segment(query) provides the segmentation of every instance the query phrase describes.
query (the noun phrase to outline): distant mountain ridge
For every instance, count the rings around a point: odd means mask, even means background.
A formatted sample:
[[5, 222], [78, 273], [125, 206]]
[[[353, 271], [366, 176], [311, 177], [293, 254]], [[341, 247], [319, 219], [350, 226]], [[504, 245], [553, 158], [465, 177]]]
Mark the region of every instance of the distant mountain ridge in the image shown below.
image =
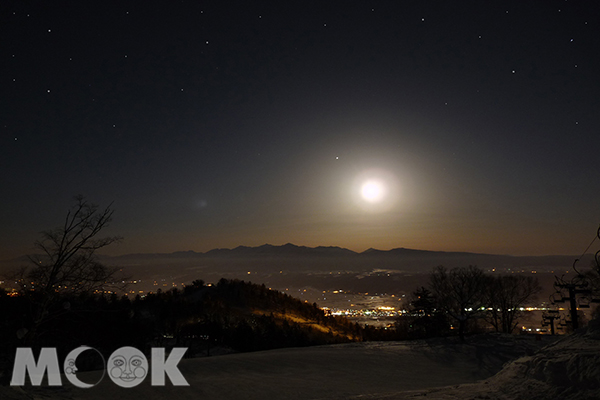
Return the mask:
[[[199, 252], [191, 250], [183, 251], [177, 251], [169, 253], [133, 253], [116, 256], [102, 256], [109, 258], [151, 258], [156, 257], [165, 258], [188, 258], [203, 257], [226, 256], [357, 256], [362, 257], [385, 256], [459, 256], [470, 255], [500, 257], [514, 257], [510, 256], [465, 252], [455, 252], [437, 251], [403, 248], [403, 247], [387, 250], [383, 250], [371, 248], [361, 252], [357, 252], [349, 249], [337, 246], [319, 246], [315, 247], [301, 246], [290, 243], [282, 245], [265, 244], [258, 246], [247, 246], [241, 245], [234, 248], [217, 248], [209, 250], [205, 252]], [[559, 257], [567, 257], [572, 258], [571, 256], [556, 256]]]
[[[329, 265], [338, 269], [342, 267], [357, 269], [391, 269], [407, 271], [421, 271], [425, 268], [430, 269], [438, 265], [443, 265], [449, 268], [460, 266], [475, 265], [485, 268], [501, 268], [508, 269], [544, 267], [550, 270], [556, 268], [558, 274], [570, 269], [576, 257], [565, 255], [531, 256], [518, 256], [463, 252], [432, 251], [399, 247], [388, 250], [370, 248], [362, 252], [358, 252], [338, 246], [325, 246], [309, 247], [287, 243], [283, 245], [264, 244], [259, 246], [238, 246], [234, 248], [216, 248], [203, 253], [191, 250], [168, 253], [142, 253], [113, 256], [101, 256], [102, 260], [112, 264], [139, 265], [147, 263], [163, 262], [174, 263], [183, 262], [222, 263], [261, 263], [265, 265], [286, 264], [292, 263], [306, 266], [310, 264]], [[580, 261], [579, 266], [587, 267], [594, 256], [588, 253]], [[1, 264], [22, 264], [27, 259], [20, 257], [13, 260], [6, 260]]]
[[279, 246], [276, 245], [266, 244], [256, 247], [241, 246], [231, 249], [224, 248], [214, 249], [203, 254], [209, 256], [216, 255], [299, 255], [333, 255], [337, 256], [342, 255], [356, 255], [357, 253], [349, 249], [333, 246], [320, 246], [316, 247], [298, 246], [291, 243], [287, 243]]
[[577, 256], [571, 255], [517, 256], [485, 253], [430, 250], [414, 249], [401, 247], [384, 250], [370, 248], [361, 252], [357, 252], [349, 249], [337, 246], [319, 246], [315, 247], [301, 246], [290, 243], [282, 245], [273, 245], [268, 243], [258, 246], [247, 246], [241, 245], [234, 248], [217, 248], [209, 250], [205, 252], [199, 252], [191, 250], [183, 251], [177, 251], [169, 253], [134, 253], [115, 256], [110, 256], [114, 258], [129, 257], [157, 256], [164, 257], [191, 257], [212, 256], [235, 255], [335, 255], [366, 256], [382, 255], [397, 256], [444, 256], [448, 257], [465, 256], [490, 257], [524, 258], [531, 259], [545, 258], [568, 259], [572, 262]]

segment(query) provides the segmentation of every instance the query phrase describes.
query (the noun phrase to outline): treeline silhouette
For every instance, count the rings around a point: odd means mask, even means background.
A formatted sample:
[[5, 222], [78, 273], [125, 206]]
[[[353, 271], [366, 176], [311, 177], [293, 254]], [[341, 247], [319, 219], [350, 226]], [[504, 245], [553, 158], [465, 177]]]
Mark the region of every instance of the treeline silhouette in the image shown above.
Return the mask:
[[485, 274], [483, 270], [475, 266], [453, 268], [449, 270], [442, 266], [438, 266], [430, 273], [428, 287], [421, 287], [415, 290], [410, 298], [410, 307], [408, 316], [397, 319], [396, 329], [405, 333], [405, 338], [421, 338], [450, 335], [454, 329], [463, 341], [466, 334], [481, 333], [490, 329], [509, 334], [515, 330], [523, 313], [523, 306], [528, 302], [534, 300], [541, 289], [536, 278], [529, 276], [502, 274]]

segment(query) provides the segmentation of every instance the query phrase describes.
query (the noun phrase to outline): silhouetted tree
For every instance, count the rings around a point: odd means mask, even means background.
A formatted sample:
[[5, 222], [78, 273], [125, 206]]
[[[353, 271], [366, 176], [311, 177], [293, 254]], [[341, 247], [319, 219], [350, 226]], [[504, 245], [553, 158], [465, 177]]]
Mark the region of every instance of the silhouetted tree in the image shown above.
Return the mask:
[[518, 323], [518, 319], [522, 313], [519, 309], [527, 302], [531, 300], [540, 292], [541, 288], [536, 278], [530, 276], [512, 275], [502, 275], [494, 277], [488, 277], [485, 286], [485, 301], [488, 308], [486, 315], [487, 321], [499, 332], [508, 333], [512, 333]]
[[436, 299], [432, 292], [423, 286], [412, 293], [410, 307], [411, 320], [409, 324], [409, 328], [412, 337], [427, 337], [440, 336], [446, 334], [449, 329], [449, 325], [446, 317], [436, 304]]
[[28, 257], [32, 265], [26, 269], [26, 276], [31, 289], [49, 295], [55, 293], [73, 293], [90, 292], [105, 287], [112, 279], [117, 271], [117, 268], [109, 268], [98, 262], [95, 252], [100, 249], [122, 239], [117, 236], [98, 238], [99, 233], [108, 226], [114, 211], [108, 206], [105, 210], [100, 210], [97, 205], [89, 203], [83, 196], [75, 196], [76, 204], [68, 211], [63, 225], [55, 229], [41, 232], [42, 239], [35, 242], [35, 247], [43, 253], [32, 255]]
[[437, 307], [458, 323], [459, 338], [463, 341], [468, 322], [474, 318], [482, 315], [485, 308], [485, 303], [484, 288], [486, 280], [482, 270], [474, 266], [463, 267], [455, 268], [449, 271], [444, 266], [439, 266], [431, 273], [429, 285], [432, 292], [435, 298]]
[[[98, 236], [108, 225], [114, 213], [110, 205], [102, 210], [97, 205], [90, 203], [82, 196], [76, 196], [74, 206], [68, 211], [62, 226], [41, 233], [42, 239], [35, 242], [35, 247], [42, 253], [29, 256], [31, 266], [22, 268], [19, 273], [20, 282], [24, 293], [29, 295], [33, 300], [33, 310], [31, 324], [26, 335], [30, 339], [36, 336], [41, 325], [55, 314], [69, 310], [69, 303], [61, 300], [60, 296], [71, 295], [103, 289], [109, 285], [114, 285], [113, 280], [118, 270], [106, 266], [99, 262], [94, 252], [121, 239], [115, 236], [99, 238]], [[56, 301], [61, 301], [63, 307], [56, 307]]]

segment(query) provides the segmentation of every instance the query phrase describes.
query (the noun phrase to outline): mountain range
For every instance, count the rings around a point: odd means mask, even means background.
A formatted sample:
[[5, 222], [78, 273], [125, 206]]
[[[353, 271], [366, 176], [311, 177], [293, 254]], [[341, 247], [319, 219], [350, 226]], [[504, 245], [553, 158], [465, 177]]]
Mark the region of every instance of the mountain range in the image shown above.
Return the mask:
[[[293, 264], [310, 262], [321, 265], [328, 264], [343, 264], [349, 267], [359, 267], [358, 270], [378, 268], [393, 269], [415, 272], [441, 265], [451, 268], [459, 266], [476, 265], [486, 269], [502, 268], [506, 269], [541, 268], [545, 270], [559, 269], [565, 272], [570, 269], [577, 257], [569, 255], [518, 256], [463, 252], [434, 251], [404, 248], [396, 248], [388, 250], [368, 249], [362, 252], [356, 252], [346, 248], [331, 246], [308, 247], [288, 243], [283, 245], [240, 246], [233, 248], [216, 248], [206, 252], [180, 251], [169, 253], [147, 253], [105, 257], [108, 262], [119, 264], [127, 264], [132, 261], [141, 262], [164, 261], [168, 260], [172, 262], [199, 261], [210, 263], [220, 260], [238, 263], [244, 260], [252, 263], [261, 262], [289, 262]], [[576, 266], [587, 268], [593, 258], [593, 254], [585, 254]]]
[[[412, 273], [428, 272], [439, 264], [451, 268], [462, 266], [475, 265], [487, 270], [499, 269], [504, 271], [538, 269], [542, 272], [555, 272], [560, 275], [571, 269], [576, 257], [568, 255], [518, 256], [463, 252], [434, 251], [404, 248], [400, 247], [388, 250], [382, 250], [371, 248], [361, 252], [356, 252], [349, 249], [335, 246], [306, 247], [288, 243], [283, 245], [240, 246], [233, 248], [217, 248], [205, 252], [187, 251], [178, 251], [170, 253], [142, 253], [113, 256], [99, 256], [103, 262], [114, 265], [127, 266], [151, 266], [167, 265], [172, 268], [178, 265], [201, 265], [209, 267], [216, 267], [220, 270], [226, 266], [236, 269], [257, 268], [264, 271], [286, 269], [298, 272], [318, 269], [322, 271], [350, 270], [355, 271], [368, 271], [383, 269]], [[576, 266], [581, 269], [587, 269], [594, 258], [592, 254], [585, 254]], [[24, 256], [17, 259], [4, 261], [0, 264], [5, 266], [23, 264], [28, 260]]]

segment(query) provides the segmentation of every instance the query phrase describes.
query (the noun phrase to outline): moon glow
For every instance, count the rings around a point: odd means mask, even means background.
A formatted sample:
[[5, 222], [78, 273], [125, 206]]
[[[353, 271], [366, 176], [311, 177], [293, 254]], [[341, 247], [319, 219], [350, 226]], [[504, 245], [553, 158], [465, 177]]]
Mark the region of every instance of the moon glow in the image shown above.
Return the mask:
[[378, 213], [390, 211], [397, 203], [399, 196], [399, 187], [396, 177], [390, 172], [386, 170], [373, 168], [364, 171], [355, 177], [352, 189], [352, 196], [358, 208], [369, 213]]
[[363, 184], [361, 190], [361, 194], [364, 200], [371, 203], [376, 203], [382, 201], [385, 196], [385, 188], [382, 183], [374, 180], [369, 180]]

